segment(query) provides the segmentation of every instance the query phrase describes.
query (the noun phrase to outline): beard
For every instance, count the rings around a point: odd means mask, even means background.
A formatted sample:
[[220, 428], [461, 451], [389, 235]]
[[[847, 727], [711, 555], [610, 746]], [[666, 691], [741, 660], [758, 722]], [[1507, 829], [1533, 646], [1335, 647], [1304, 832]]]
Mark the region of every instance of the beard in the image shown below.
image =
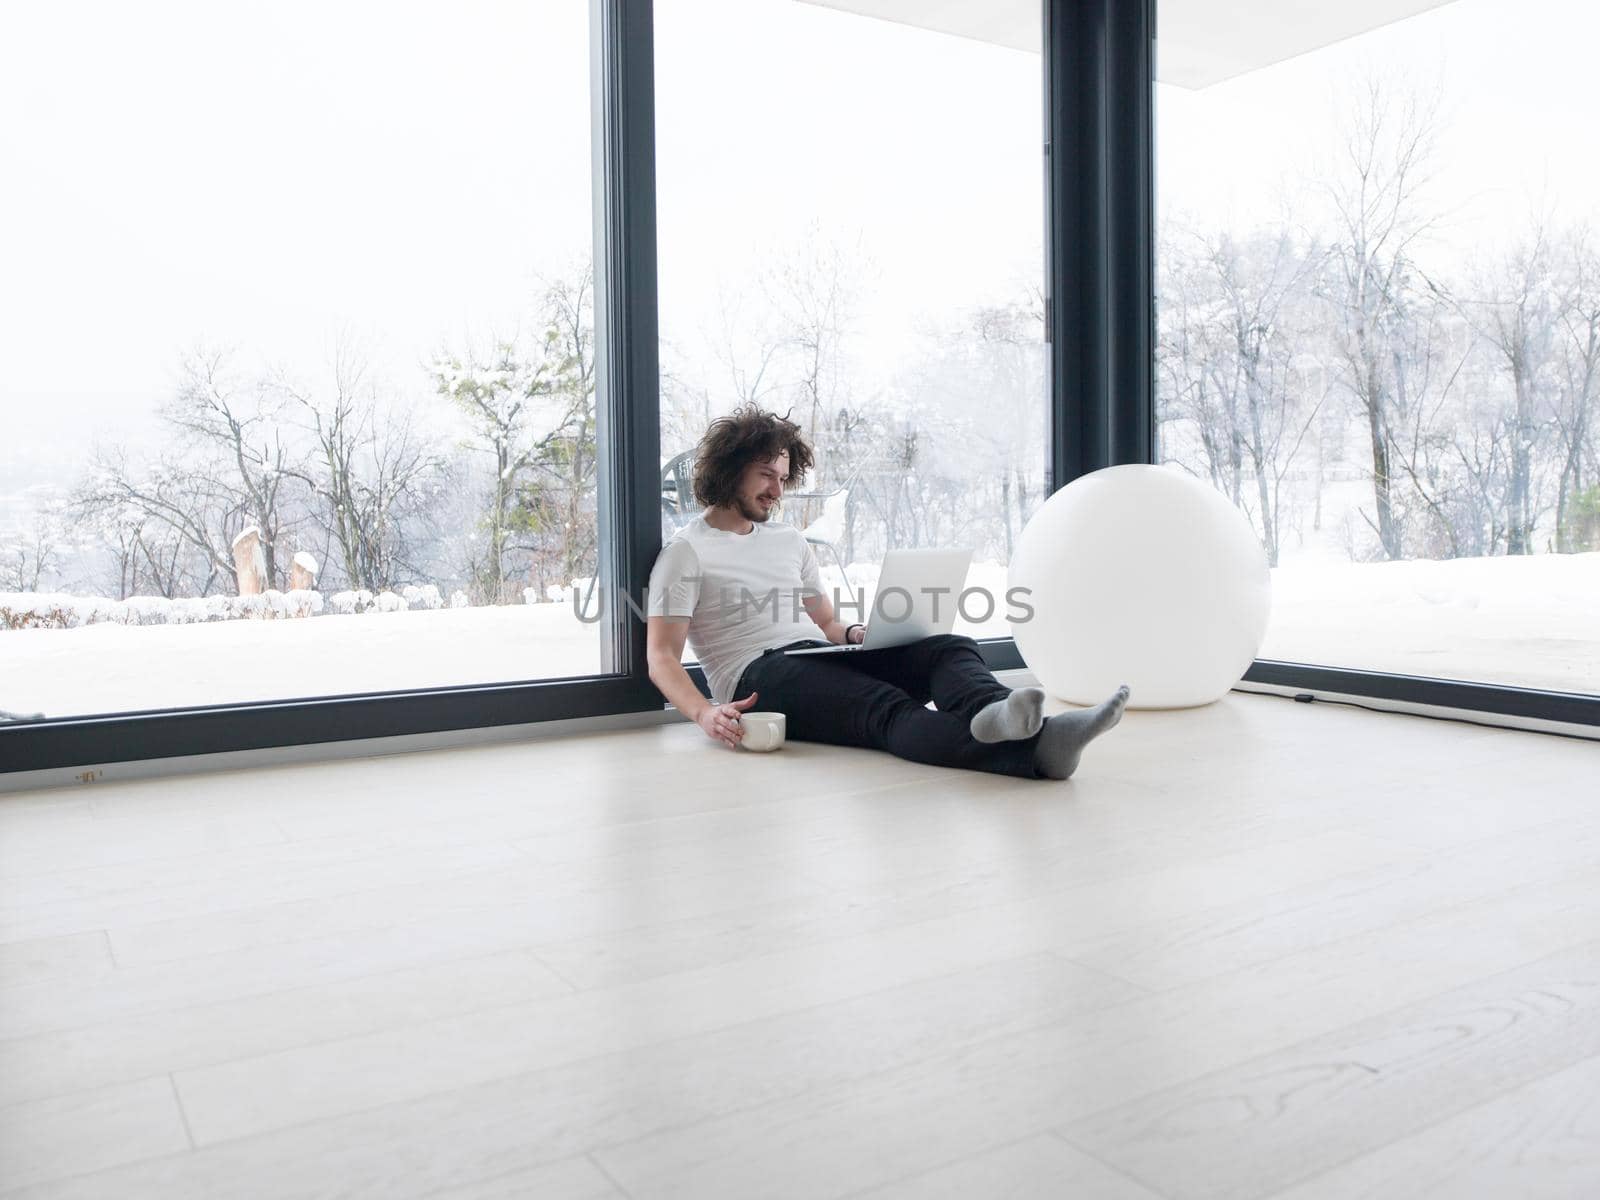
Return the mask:
[[768, 521], [776, 507], [776, 502], [769, 508], [764, 508], [759, 500], [754, 497], [738, 497], [738, 510], [742, 516], [755, 523], [764, 523]]

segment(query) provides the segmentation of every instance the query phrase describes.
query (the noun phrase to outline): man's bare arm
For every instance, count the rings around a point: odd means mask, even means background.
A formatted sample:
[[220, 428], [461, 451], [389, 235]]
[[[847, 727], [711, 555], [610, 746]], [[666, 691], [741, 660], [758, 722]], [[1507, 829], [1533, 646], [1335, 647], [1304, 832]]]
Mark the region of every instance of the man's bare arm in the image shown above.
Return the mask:
[[728, 704], [717, 705], [703, 696], [682, 665], [682, 655], [687, 636], [688, 620], [651, 616], [647, 619], [647, 666], [650, 679], [669, 703], [700, 726], [707, 735], [731, 747], [736, 747], [744, 733], [738, 715], [751, 707], [757, 698], [755, 694]]
[[860, 635], [852, 639], [846, 637], [851, 626], [838, 620], [835, 614], [830, 598], [826, 594], [802, 595], [801, 602], [810, 618], [822, 631], [827, 639], [834, 644], [845, 644], [848, 640], [861, 641]]

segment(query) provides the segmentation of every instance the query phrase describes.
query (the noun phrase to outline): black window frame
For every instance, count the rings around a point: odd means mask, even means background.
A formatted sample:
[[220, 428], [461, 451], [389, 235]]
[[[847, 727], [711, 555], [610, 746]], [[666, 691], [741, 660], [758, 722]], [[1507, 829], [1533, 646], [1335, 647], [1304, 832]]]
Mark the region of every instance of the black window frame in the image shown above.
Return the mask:
[[[1046, 333], [1050, 349], [1049, 491], [1105, 465], [1154, 462], [1155, 239], [1153, 90], [1157, 0], [1042, 0], [1043, 47]], [[603, 591], [641, 598], [659, 545], [659, 402], [656, 269], [653, 0], [592, 0], [592, 80], [601, 184], [595, 202], [604, 268], [596, 272], [596, 326], [603, 338], [600, 422], [608, 445], [599, 488], [599, 519], [615, 536], [600, 568]], [[624, 604], [609, 604], [599, 636], [612, 675], [213, 706], [0, 725], [0, 774], [656, 711], [665, 703], [646, 677], [644, 624]], [[1248, 682], [1600, 727], [1600, 697], [1261, 659], [1244, 676]], [[985, 640], [984, 655], [994, 669], [1024, 667], [1012, 639]]]

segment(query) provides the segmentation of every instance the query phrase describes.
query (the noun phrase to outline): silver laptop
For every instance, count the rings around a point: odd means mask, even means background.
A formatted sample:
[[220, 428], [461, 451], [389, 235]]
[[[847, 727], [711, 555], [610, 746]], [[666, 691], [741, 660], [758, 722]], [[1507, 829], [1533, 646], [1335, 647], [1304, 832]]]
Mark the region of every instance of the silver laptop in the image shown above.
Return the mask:
[[933, 635], [950, 633], [958, 613], [958, 599], [964, 586], [973, 553], [972, 549], [912, 549], [888, 551], [884, 559], [863, 643], [792, 649], [785, 654], [804, 655], [867, 651], [905, 645]]

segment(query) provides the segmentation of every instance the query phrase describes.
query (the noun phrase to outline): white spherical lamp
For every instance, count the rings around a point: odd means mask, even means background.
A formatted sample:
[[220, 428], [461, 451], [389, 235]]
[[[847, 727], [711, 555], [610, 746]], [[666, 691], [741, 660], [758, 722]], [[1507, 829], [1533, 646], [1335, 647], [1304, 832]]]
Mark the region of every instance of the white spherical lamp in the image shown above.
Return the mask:
[[1214, 489], [1174, 468], [1127, 464], [1100, 470], [1075, 480], [1048, 498], [1027, 524], [1013, 553], [1009, 573], [1013, 633], [1021, 656], [1049, 695], [1078, 704], [1098, 703], [1125, 682], [1131, 689], [1131, 708], [1189, 707], [1217, 700], [1239, 680], [1260, 649], [1270, 610], [1270, 575], [1263, 550], [1246, 518]]

